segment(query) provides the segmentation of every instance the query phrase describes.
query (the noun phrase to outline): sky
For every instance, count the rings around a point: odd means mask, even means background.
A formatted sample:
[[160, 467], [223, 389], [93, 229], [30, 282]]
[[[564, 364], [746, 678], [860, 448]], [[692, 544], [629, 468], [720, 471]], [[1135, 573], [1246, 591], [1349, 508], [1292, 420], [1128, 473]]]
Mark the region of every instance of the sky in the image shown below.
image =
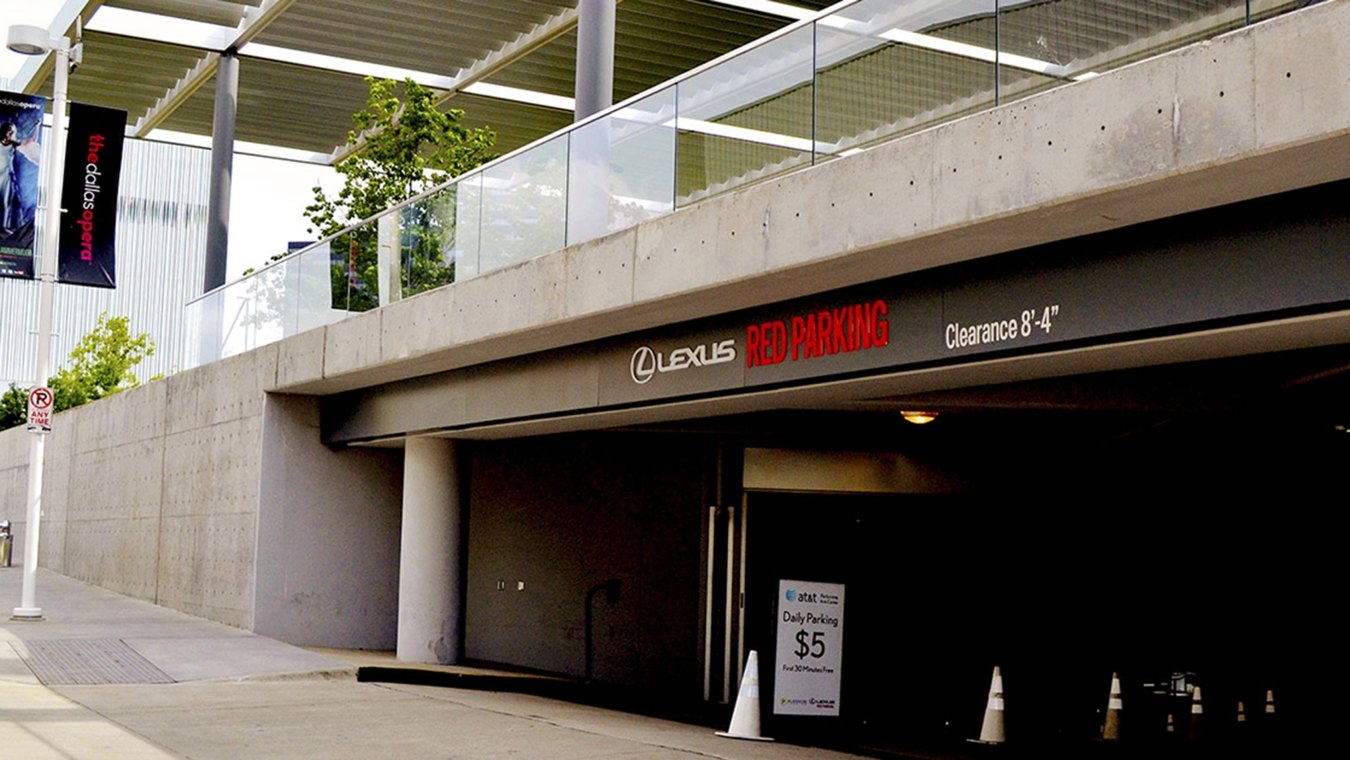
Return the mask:
[[[286, 250], [287, 242], [311, 240], [302, 211], [313, 199], [312, 187], [322, 185], [331, 195], [340, 185], [340, 179], [331, 167], [238, 154], [234, 161], [227, 277], [235, 280], [246, 268], [262, 266], [273, 254]], [[0, 0], [0, 32], [6, 33], [11, 24], [29, 24], [47, 28], [65, 0]], [[27, 57], [0, 48], [0, 76], [7, 80], [18, 72]], [[138, 115], [132, 113], [129, 118], [134, 121]]]

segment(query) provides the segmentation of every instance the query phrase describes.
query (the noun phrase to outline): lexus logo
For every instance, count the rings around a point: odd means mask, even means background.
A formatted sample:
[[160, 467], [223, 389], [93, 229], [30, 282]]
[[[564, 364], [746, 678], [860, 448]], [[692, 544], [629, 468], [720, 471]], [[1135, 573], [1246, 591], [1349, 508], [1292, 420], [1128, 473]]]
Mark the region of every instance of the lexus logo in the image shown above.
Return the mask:
[[683, 347], [672, 350], [668, 355], [657, 351], [648, 346], [642, 346], [635, 350], [630, 359], [630, 376], [635, 384], [646, 384], [658, 373], [666, 373], [694, 367], [707, 366], [735, 361], [737, 355], [734, 338], [721, 341], [690, 347]]
[[630, 374], [633, 381], [638, 384], [644, 384], [651, 380], [657, 370], [657, 360], [655, 351], [647, 346], [642, 346], [633, 353], [630, 362]]

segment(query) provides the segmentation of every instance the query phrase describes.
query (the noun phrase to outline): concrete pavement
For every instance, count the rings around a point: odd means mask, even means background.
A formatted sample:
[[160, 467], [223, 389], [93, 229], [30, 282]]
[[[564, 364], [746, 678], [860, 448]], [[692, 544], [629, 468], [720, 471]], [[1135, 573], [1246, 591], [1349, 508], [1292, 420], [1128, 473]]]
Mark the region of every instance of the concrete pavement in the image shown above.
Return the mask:
[[[45, 571], [38, 578], [38, 602], [48, 619], [41, 622], [0, 621], [0, 757], [27, 760], [117, 758], [367, 758], [381, 755], [403, 758], [627, 758], [657, 760], [700, 757], [739, 760], [814, 758], [843, 760], [854, 756], [817, 749], [716, 738], [709, 729], [518, 693], [357, 682], [357, 664], [390, 663], [376, 654], [302, 649], [123, 596]], [[21, 570], [0, 568], [0, 602], [12, 607], [20, 598]]]

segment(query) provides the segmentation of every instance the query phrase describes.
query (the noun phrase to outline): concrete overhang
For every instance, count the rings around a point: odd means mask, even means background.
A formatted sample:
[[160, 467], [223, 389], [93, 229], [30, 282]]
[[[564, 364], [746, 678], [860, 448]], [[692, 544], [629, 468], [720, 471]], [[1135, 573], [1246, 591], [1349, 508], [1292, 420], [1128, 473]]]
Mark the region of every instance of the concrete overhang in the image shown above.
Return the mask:
[[405, 300], [280, 342], [275, 391], [323, 396], [575, 344], [1047, 243], [1350, 177], [1350, 4], [1328, 2], [1106, 74], [1005, 105], [710, 200], [606, 237]]

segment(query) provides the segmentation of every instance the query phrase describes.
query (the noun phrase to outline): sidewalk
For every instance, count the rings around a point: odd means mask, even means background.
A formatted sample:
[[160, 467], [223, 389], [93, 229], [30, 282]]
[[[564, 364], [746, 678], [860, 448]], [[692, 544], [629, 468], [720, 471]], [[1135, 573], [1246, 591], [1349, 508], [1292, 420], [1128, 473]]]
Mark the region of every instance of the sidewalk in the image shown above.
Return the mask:
[[[818, 749], [722, 739], [705, 728], [599, 709], [515, 692], [357, 682], [357, 664], [390, 663], [376, 654], [306, 650], [136, 600], [45, 571], [39, 574], [37, 600], [47, 619], [41, 622], [16, 622], [0, 616], [0, 758], [80, 760], [111, 758], [367, 758], [379, 755], [402, 758], [640, 758], [648, 760], [685, 758], [843, 760], [852, 756]], [[20, 599], [21, 569], [0, 567], [0, 602], [6, 610]], [[476, 671], [496, 679], [505, 675]]]

